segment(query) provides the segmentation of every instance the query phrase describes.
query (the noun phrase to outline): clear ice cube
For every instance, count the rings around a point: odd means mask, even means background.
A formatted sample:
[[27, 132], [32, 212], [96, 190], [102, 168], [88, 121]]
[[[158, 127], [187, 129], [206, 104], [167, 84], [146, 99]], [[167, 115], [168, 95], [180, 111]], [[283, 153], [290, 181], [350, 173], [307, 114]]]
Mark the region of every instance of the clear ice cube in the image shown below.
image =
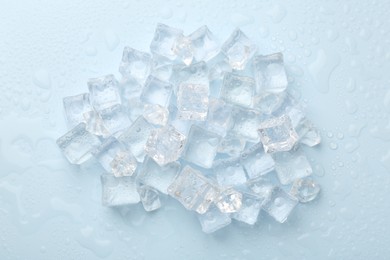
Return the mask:
[[136, 183], [133, 177], [123, 177], [117, 178], [112, 175], [108, 174], [101, 175], [102, 193], [102, 204], [105, 206], [111, 207], [129, 205], [138, 203], [140, 200], [139, 192], [138, 194], [137, 189]]
[[311, 147], [318, 145], [321, 141], [321, 136], [319, 131], [314, 125], [311, 121], [305, 118], [306, 119], [301, 120], [301, 121], [295, 129], [299, 137], [299, 142], [308, 146]]
[[197, 120], [202, 121], [206, 120], [208, 110], [209, 100], [208, 96], [209, 94], [209, 90], [208, 85], [187, 83], [181, 83], [179, 87], [177, 94], [177, 98], [178, 118], [182, 120]]
[[267, 174], [267, 176], [257, 177], [259, 178], [249, 180], [246, 184], [246, 186], [260, 198], [264, 199], [262, 200], [266, 200], [271, 197], [270, 196], [275, 186], [274, 182], [273, 182], [269, 179]]
[[189, 37], [181, 35], [176, 39], [173, 49], [174, 47], [174, 52], [183, 63], [187, 66], [191, 64], [193, 60], [193, 49], [191, 40]]
[[240, 155], [240, 154], [243, 150], [245, 146], [246, 142], [240, 138], [230, 134], [227, 134], [221, 141], [219, 146], [218, 148], [218, 152], [221, 153], [227, 154], [230, 156], [236, 157]]
[[108, 173], [112, 173], [116, 177], [131, 176], [135, 171], [137, 167], [137, 162], [133, 155], [114, 137], [110, 137], [103, 141], [101, 145], [93, 151], [93, 154], [97, 159], [102, 166]]
[[64, 155], [70, 163], [75, 164], [81, 164], [85, 162], [92, 157], [91, 151], [101, 144], [99, 138], [92, 134], [87, 131], [85, 123], [80, 123], [64, 135], [62, 137], [58, 138], [56, 142], [59, 147]]
[[158, 129], [153, 130], [150, 135], [145, 146], [145, 150], [147, 154], [157, 162], [161, 166], [174, 161], [178, 160], [184, 148], [186, 137], [175, 129], [173, 126], [169, 125], [168, 126]]
[[264, 153], [263, 149], [259, 148], [252, 152], [248, 153], [243, 153], [242, 156], [242, 163], [244, 167], [249, 178], [249, 179], [253, 179], [261, 176], [273, 170], [274, 168], [275, 163], [271, 155]]
[[263, 122], [259, 126], [259, 131], [260, 139], [263, 145], [264, 149], [266, 153], [271, 153], [291, 150], [295, 145], [298, 140], [298, 136], [293, 127], [291, 123], [289, 116], [283, 115], [284, 116], [269, 119]]
[[121, 104], [121, 99], [118, 86], [119, 84], [113, 75], [110, 74], [102, 77], [89, 79], [88, 82], [89, 94], [91, 103], [96, 111], [99, 111], [103, 109], [108, 108], [115, 105]]
[[298, 203], [298, 200], [288, 194], [280, 188], [279, 187], [275, 187], [272, 191], [270, 199], [265, 203], [262, 207], [267, 213], [277, 221], [281, 223], [284, 223], [287, 219], [292, 211]]
[[257, 86], [257, 92], [260, 93], [264, 92], [273, 93], [278, 93], [282, 92], [286, 89], [288, 84], [286, 72], [284, 66], [282, 53], [277, 53], [265, 56], [261, 55], [255, 56], [253, 60], [253, 68]]
[[141, 97], [140, 97], [143, 102], [150, 104], [156, 104], [160, 105], [166, 108], [168, 104], [172, 93], [172, 86], [169, 82], [162, 81], [155, 77], [151, 76], [149, 76], [146, 81], [142, 91]]
[[227, 214], [220, 212], [218, 208], [214, 206], [211, 206], [205, 214], [198, 214], [198, 218], [202, 228], [202, 231], [206, 233], [212, 233], [218, 230], [227, 226], [231, 223], [231, 219], [228, 214]]
[[63, 104], [68, 125], [69, 129], [79, 124], [80, 123], [85, 122], [83, 114], [85, 113], [93, 110], [92, 106], [91, 106], [88, 93], [84, 93], [82, 94], [77, 95], [73, 96], [70, 96], [63, 98]]
[[201, 172], [194, 169], [189, 166], [185, 166], [172, 184], [168, 187], [168, 191], [169, 195], [178, 200], [183, 206], [189, 210], [194, 210], [200, 214], [204, 214], [208, 209], [217, 196], [218, 192], [215, 186], [211, 182], [210, 180], [203, 176]]
[[94, 110], [86, 112], [82, 115], [84, 116], [84, 120], [86, 124], [86, 130], [94, 135], [103, 137], [104, 138], [109, 137], [110, 133], [106, 127], [100, 115]]
[[161, 204], [158, 191], [148, 186], [144, 185], [138, 187], [138, 191], [140, 198], [141, 201], [144, 208], [146, 212], [154, 211], [160, 208]]
[[313, 180], [309, 178], [304, 178], [302, 179], [298, 179], [293, 182], [290, 192], [291, 195], [296, 198], [302, 203], [306, 203], [311, 201], [315, 199], [319, 193], [320, 191], [320, 187], [318, 183], [317, 183]]
[[246, 65], [256, 52], [257, 51], [257, 47], [240, 29], [236, 29], [222, 46], [222, 51], [226, 56], [232, 68], [236, 70], [244, 70]]
[[131, 126], [124, 131], [118, 138], [119, 141], [124, 144], [127, 149], [130, 150], [137, 160], [139, 162], [143, 162], [145, 155], [145, 146], [148, 139], [154, 127], [149, 123], [141, 116], [133, 122]]
[[208, 75], [209, 73], [207, 64], [203, 61], [199, 62], [193, 63], [190, 66], [176, 65], [173, 68], [172, 74], [170, 80], [170, 82], [174, 85], [175, 91], [176, 94], [177, 92], [180, 84], [187, 83], [192, 84], [205, 85], [208, 89], [209, 87], [209, 82]]
[[257, 110], [262, 113], [267, 114], [271, 114], [275, 111], [281, 106], [284, 101], [285, 97], [285, 93], [283, 92], [281, 93], [263, 93], [254, 97], [253, 106], [255, 110]]
[[295, 151], [285, 152], [281, 152], [273, 154], [273, 157], [276, 163], [275, 168], [278, 177], [281, 183], [285, 185], [290, 183], [297, 179], [306, 177], [311, 175], [313, 171], [311, 166], [304, 152], [300, 149]]
[[217, 133], [222, 136], [225, 136], [227, 131], [232, 127], [232, 119], [231, 115], [232, 111], [232, 107], [227, 104], [222, 100], [214, 98], [210, 98], [207, 119], [207, 128], [212, 131]]
[[184, 31], [174, 28], [170, 27], [164, 24], [159, 23], [156, 28], [153, 40], [152, 41], [150, 47], [152, 54], [158, 57], [162, 57], [166, 58], [170, 60], [174, 60], [178, 57], [174, 50], [175, 45], [178, 38], [182, 37]]
[[252, 78], [244, 76], [233, 74], [235, 73], [225, 73], [223, 80], [223, 83], [220, 95], [222, 99], [229, 103], [230, 103], [245, 107], [251, 107], [253, 102], [253, 98], [255, 89], [255, 82]]
[[220, 160], [216, 161], [214, 167], [214, 173], [216, 177], [218, 184], [223, 187], [238, 186], [242, 185], [246, 183], [247, 179], [244, 169], [240, 163], [239, 159], [230, 159]]
[[219, 47], [217, 41], [216, 41], [214, 36], [207, 26], [202, 26], [192, 33], [189, 36], [192, 42], [193, 51], [194, 53], [194, 57], [196, 61], [209, 61], [219, 53]]
[[131, 77], [124, 78], [120, 81], [119, 86], [121, 96], [122, 104], [125, 107], [132, 108], [134, 105], [134, 101], [137, 100], [138, 102], [142, 91], [142, 85], [134, 78], [130, 76]]
[[232, 214], [231, 216], [232, 218], [244, 223], [251, 225], [253, 225], [257, 222], [260, 211], [262, 206], [265, 200], [259, 197], [254, 194], [246, 192], [242, 192], [242, 203], [241, 207], [239, 211]]
[[242, 194], [234, 189], [232, 188], [228, 188], [220, 191], [218, 196], [216, 199], [215, 203], [219, 210], [223, 213], [233, 213], [239, 211], [241, 207], [242, 203]]
[[105, 128], [105, 130], [106, 128], [111, 135], [115, 134], [130, 126], [131, 122], [126, 112], [128, 112], [120, 105], [116, 105], [102, 110], [99, 113]]
[[183, 158], [188, 161], [205, 168], [211, 168], [213, 164], [214, 158], [215, 158], [220, 141], [221, 137], [218, 135], [205, 129], [195, 125], [193, 125], [190, 130], [185, 149], [184, 153]]
[[150, 54], [145, 52], [142, 52], [126, 46], [123, 51], [122, 60], [120, 64], [119, 71], [124, 78], [132, 77], [134, 78], [142, 84], [143, 84], [150, 73], [152, 65], [152, 58]]
[[258, 112], [254, 110], [250, 110], [237, 107], [234, 107], [232, 114], [232, 118], [233, 126], [231, 130], [231, 134], [239, 136], [246, 141], [254, 142], [256, 143], [260, 140], [259, 137], [258, 130], [259, 126], [263, 119], [262, 115]]
[[153, 104], [145, 104], [144, 106], [143, 117], [150, 123], [156, 125], [163, 126], [167, 124], [169, 116], [169, 111], [168, 109], [157, 104], [151, 105]]
[[180, 163], [176, 162], [169, 163], [163, 166], [158, 165], [152, 158], [146, 157], [144, 162], [142, 168], [137, 177], [138, 182], [152, 187], [165, 194], [167, 194], [169, 185], [171, 185], [174, 180], [180, 169]]

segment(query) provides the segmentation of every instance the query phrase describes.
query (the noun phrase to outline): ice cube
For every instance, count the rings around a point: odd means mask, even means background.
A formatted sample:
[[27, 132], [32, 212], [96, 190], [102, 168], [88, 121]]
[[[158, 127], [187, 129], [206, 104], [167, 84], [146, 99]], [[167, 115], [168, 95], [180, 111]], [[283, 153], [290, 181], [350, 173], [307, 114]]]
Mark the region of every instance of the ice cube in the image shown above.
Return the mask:
[[169, 113], [168, 109], [157, 104], [152, 105], [150, 104], [145, 104], [144, 107], [143, 116], [149, 123], [162, 126], [166, 125], [168, 121]]
[[288, 115], [282, 115], [284, 116], [269, 119], [263, 122], [259, 126], [259, 132], [260, 138], [264, 148], [265, 152], [270, 153], [284, 151], [288, 151], [292, 149], [298, 140], [298, 136], [293, 127], [290, 119]]
[[205, 85], [208, 89], [209, 87], [209, 82], [208, 75], [209, 73], [207, 65], [205, 62], [201, 61], [202, 62], [193, 63], [189, 66], [187, 66], [177, 65], [173, 67], [172, 76], [171, 74], [170, 82], [174, 85], [175, 91], [176, 94], [177, 92], [180, 84], [186, 83], [193, 84]]
[[77, 95], [73, 96], [70, 96], [63, 98], [63, 104], [68, 125], [69, 129], [77, 125], [82, 122], [86, 122], [85, 121], [83, 114], [85, 113], [93, 110], [92, 106], [91, 106], [88, 93], [85, 93]]
[[121, 100], [119, 91], [118, 86], [118, 82], [112, 74], [101, 77], [89, 79], [88, 82], [89, 94], [91, 103], [95, 109], [97, 111], [114, 106], [115, 105], [121, 104]]
[[215, 203], [219, 210], [223, 213], [231, 213], [239, 211], [241, 207], [242, 203], [242, 194], [232, 188], [228, 188], [220, 191]]
[[261, 55], [255, 56], [253, 62], [253, 68], [257, 86], [257, 92], [260, 93], [264, 92], [273, 93], [278, 93], [282, 92], [286, 89], [288, 84], [286, 72], [284, 66], [283, 59], [283, 55], [281, 52], [265, 56]]
[[133, 155], [114, 137], [110, 137], [103, 141], [101, 145], [93, 151], [93, 154], [108, 173], [112, 173], [116, 177], [131, 176], [135, 171], [137, 167], [137, 162]]
[[275, 111], [281, 106], [284, 101], [285, 97], [286, 96], [284, 92], [280, 93], [263, 93], [254, 97], [253, 106], [255, 110], [257, 110], [262, 113], [267, 114], [271, 114]]
[[252, 78], [244, 76], [237, 75], [233, 73], [225, 73], [223, 80], [223, 84], [221, 92], [221, 98], [227, 102], [230, 103], [245, 107], [251, 107], [253, 102], [253, 98], [255, 89], [255, 82]]
[[230, 156], [236, 157], [240, 155], [240, 154], [243, 150], [246, 142], [239, 137], [234, 136], [236, 135], [228, 134], [222, 139], [218, 148], [218, 152], [221, 153], [227, 154]]
[[126, 148], [130, 150], [137, 160], [139, 162], [143, 162], [145, 155], [145, 151], [144, 149], [147, 141], [154, 127], [150, 124], [141, 116], [133, 122], [131, 126], [124, 131], [118, 138], [119, 141], [124, 144]]
[[249, 180], [246, 184], [246, 186], [260, 198], [264, 199], [265, 200], [269, 199], [272, 192], [275, 186], [273, 182], [268, 178], [268, 174], [267, 176], [257, 177], [259, 178]]
[[134, 78], [142, 84], [143, 84], [150, 73], [152, 65], [152, 58], [150, 54], [145, 52], [142, 52], [126, 46], [123, 51], [122, 60], [120, 64], [119, 70], [123, 77], [127, 78], [132, 77]]
[[170, 27], [164, 24], [159, 23], [156, 28], [153, 40], [152, 41], [150, 47], [152, 54], [158, 57], [162, 57], [166, 58], [170, 60], [174, 60], [178, 57], [174, 50], [174, 47], [178, 38], [183, 36], [182, 30]]
[[275, 162], [274, 161], [272, 157], [268, 154], [264, 153], [263, 149], [256, 149], [256, 150], [250, 153], [243, 153], [242, 156], [242, 163], [248, 175], [249, 179], [253, 179], [263, 175], [266, 174], [274, 169]]
[[216, 161], [214, 165], [214, 173], [216, 176], [218, 184], [223, 187], [238, 186], [242, 185], [246, 183], [247, 179], [244, 169], [240, 163], [239, 159], [233, 158], [235, 159], [225, 159]]
[[236, 29], [222, 46], [222, 51], [227, 57], [230, 64], [233, 69], [238, 70], [244, 70], [246, 65], [256, 52], [257, 50], [257, 46], [251, 42], [251, 41], [240, 29]]
[[92, 157], [91, 151], [95, 148], [101, 144], [99, 138], [92, 134], [87, 131], [85, 123], [80, 123], [56, 141], [57, 144], [66, 158], [67, 158], [70, 163], [75, 164], [81, 164], [85, 162]]
[[192, 42], [194, 57], [196, 61], [209, 61], [219, 53], [219, 47], [217, 42], [216, 41], [214, 36], [207, 26], [202, 26], [192, 33], [189, 36]]
[[277, 221], [281, 223], [284, 223], [287, 219], [292, 211], [294, 209], [298, 202], [298, 200], [288, 194], [278, 187], [275, 187], [272, 191], [270, 199], [265, 203], [262, 207], [267, 213]]
[[264, 120], [262, 115], [258, 112], [254, 110], [250, 110], [237, 107], [234, 107], [232, 114], [232, 118], [233, 126], [231, 130], [231, 134], [238, 136], [247, 141], [255, 142], [259, 142], [259, 137], [258, 130], [260, 123]]
[[84, 120], [86, 124], [86, 130], [94, 135], [100, 136], [104, 138], [109, 137], [110, 133], [106, 127], [100, 115], [94, 110], [83, 113], [84, 114]]
[[285, 152], [281, 152], [273, 154], [273, 157], [276, 163], [275, 168], [278, 177], [281, 183], [285, 185], [290, 183], [297, 179], [306, 177], [311, 175], [313, 171], [311, 166], [304, 153], [301, 149], [295, 151]]
[[177, 94], [177, 98], [178, 118], [182, 120], [196, 120], [203, 121], [206, 119], [208, 110], [209, 100], [208, 96], [209, 94], [209, 90], [208, 85], [187, 83], [181, 83], [179, 87]]
[[173, 48], [174, 50], [174, 52], [183, 63], [188, 66], [192, 63], [193, 59], [193, 49], [191, 40], [189, 37], [181, 35], [182, 36], [177, 37]]
[[158, 191], [148, 186], [145, 185], [141, 185], [143, 186], [138, 187], [138, 192], [142, 203], [144, 208], [146, 212], [154, 211], [160, 208], [161, 204]]
[[169, 163], [164, 166], [158, 165], [151, 157], [146, 157], [141, 170], [137, 176], [137, 180], [141, 183], [152, 187], [165, 194], [169, 193], [167, 190], [169, 186], [174, 180], [180, 169], [180, 162], [175, 162]]
[[105, 109], [102, 109], [99, 113], [105, 128], [106, 129], [107, 129], [110, 134], [115, 134], [130, 126], [131, 122], [124, 108], [120, 105], [116, 105]]
[[302, 203], [306, 203], [311, 201], [315, 199], [319, 193], [320, 191], [320, 187], [318, 183], [317, 183], [313, 180], [309, 178], [305, 178], [301, 179], [298, 179], [294, 181], [292, 186], [290, 192], [291, 195], [296, 198]]
[[246, 192], [242, 192], [242, 204], [240, 209], [238, 212], [231, 214], [232, 218], [250, 225], [254, 225], [257, 222], [259, 213], [264, 202], [264, 199], [263, 199], [259, 197], [254, 194]]
[[219, 144], [221, 137], [216, 134], [206, 130], [205, 129], [195, 125], [193, 125], [190, 130], [185, 149], [184, 153], [183, 158], [188, 161], [205, 168], [211, 168], [218, 149]]
[[205, 214], [198, 214], [198, 218], [202, 228], [202, 231], [206, 233], [212, 233], [218, 230], [227, 226], [231, 223], [231, 219], [228, 214], [223, 213], [219, 211], [217, 207], [213, 206], [211, 206]]
[[232, 107], [228, 105], [222, 100], [214, 98], [210, 98], [207, 119], [207, 128], [211, 131], [217, 133], [222, 136], [225, 136], [227, 131], [232, 127], [232, 119], [231, 115], [232, 111]]
[[311, 147], [318, 145], [321, 141], [321, 136], [318, 129], [315, 127], [311, 121], [305, 118], [306, 119], [301, 120], [301, 121], [295, 129], [299, 137], [299, 142], [308, 146]]
[[172, 77], [173, 68], [173, 64], [164, 60], [153, 60], [153, 63], [151, 73], [150, 75], [159, 79], [166, 82], [170, 81], [171, 75]]
[[102, 193], [102, 204], [109, 207], [129, 205], [138, 203], [140, 200], [135, 181], [133, 177], [123, 177], [117, 178], [112, 175], [108, 174], [101, 175]]
[[145, 146], [145, 150], [147, 154], [157, 162], [161, 166], [174, 161], [178, 160], [184, 148], [186, 137], [175, 129], [173, 126], [169, 125], [168, 126], [158, 129], [153, 130], [150, 135]]
[[141, 101], [142, 101], [149, 104], [156, 104], [160, 105], [166, 108], [168, 104], [172, 93], [172, 86], [170, 83], [162, 81], [155, 77], [151, 76], [149, 76], [146, 81], [142, 91], [141, 97]]
[[169, 195], [178, 200], [183, 206], [189, 210], [194, 210], [200, 214], [203, 214], [207, 211], [211, 204], [215, 199], [218, 193], [216, 188], [209, 179], [203, 176], [201, 172], [194, 169], [189, 166], [185, 166], [180, 173], [176, 178], [172, 184], [168, 187], [168, 191]]
[[119, 86], [121, 96], [122, 104], [125, 107], [131, 107], [135, 104], [133, 104], [133, 100], [139, 100], [142, 90], [142, 85], [134, 78], [130, 76], [126, 78], [124, 78], [120, 81]]

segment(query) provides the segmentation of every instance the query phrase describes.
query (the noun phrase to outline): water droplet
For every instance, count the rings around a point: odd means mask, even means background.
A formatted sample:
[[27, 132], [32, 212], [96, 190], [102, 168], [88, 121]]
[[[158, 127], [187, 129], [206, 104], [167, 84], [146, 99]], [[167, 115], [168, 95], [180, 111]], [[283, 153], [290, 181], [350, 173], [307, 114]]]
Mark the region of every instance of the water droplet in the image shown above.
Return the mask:
[[329, 144], [329, 146], [332, 150], [336, 150], [338, 147], [338, 145], [336, 143], [332, 142]]
[[271, 18], [274, 23], [278, 23], [282, 21], [286, 15], [287, 13], [286, 9], [282, 6], [278, 4], [276, 4], [269, 8], [269, 9], [267, 13]]
[[39, 69], [34, 72], [33, 81], [33, 83], [37, 86], [43, 89], [50, 89], [51, 87], [51, 77], [48, 71], [44, 69]]
[[106, 31], [104, 35], [105, 35], [105, 42], [107, 47], [109, 51], [111, 51], [115, 50], [118, 45], [119, 45], [120, 41], [119, 37], [115, 32], [111, 31]]
[[356, 83], [355, 79], [351, 78], [350, 77], [347, 83], [346, 88], [348, 92], [352, 92], [355, 91], [356, 87]]
[[350, 100], [347, 99], [345, 102], [346, 109], [347, 113], [352, 114], [353, 114], [358, 110], [358, 106], [357, 105], [354, 101]]

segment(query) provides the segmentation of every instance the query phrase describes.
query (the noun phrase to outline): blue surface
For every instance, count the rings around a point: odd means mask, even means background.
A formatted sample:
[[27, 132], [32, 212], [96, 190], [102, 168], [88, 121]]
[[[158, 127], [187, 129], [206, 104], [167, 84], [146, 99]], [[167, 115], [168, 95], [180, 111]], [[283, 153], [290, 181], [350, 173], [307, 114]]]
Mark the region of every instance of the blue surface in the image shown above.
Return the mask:
[[[3, 3], [0, 12], [0, 176], [0, 259], [303, 259], [388, 259], [390, 255], [390, 209], [388, 201], [390, 186], [390, 77], [390, 40], [389, 1], [256, 1], [202, 0], [189, 2], [180, 0], [170, 1], [17, 1]], [[175, 202], [164, 202], [165, 208], [148, 215], [139, 207], [119, 212], [100, 206], [99, 170], [87, 165], [79, 167], [69, 165], [56, 147], [55, 141], [66, 129], [61, 98], [87, 91], [86, 79], [111, 73], [118, 75], [118, 67], [124, 45], [147, 51], [157, 22], [183, 28], [187, 34], [205, 23], [223, 42], [237, 25], [259, 45], [260, 54], [283, 51], [289, 73], [293, 79], [292, 88], [306, 105], [308, 115], [322, 131], [323, 141], [321, 146], [308, 152], [323, 193], [315, 203], [298, 207], [286, 224], [278, 224], [263, 214], [258, 224], [252, 228], [235, 225], [213, 235], [203, 234], [196, 218]]]

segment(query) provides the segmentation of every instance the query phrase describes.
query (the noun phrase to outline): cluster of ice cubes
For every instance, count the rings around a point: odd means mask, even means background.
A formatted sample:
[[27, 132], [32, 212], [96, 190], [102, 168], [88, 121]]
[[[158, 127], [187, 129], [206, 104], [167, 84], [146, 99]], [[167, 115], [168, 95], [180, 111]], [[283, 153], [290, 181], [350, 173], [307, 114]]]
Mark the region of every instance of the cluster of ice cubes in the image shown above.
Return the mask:
[[154, 211], [161, 207], [160, 197], [169, 196], [197, 215], [204, 232], [209, 233], [229, 225], [233, 220], [255, 225], [262, 210], [279, 222], [284, 223], [298, 203], [305, 203], [315, 199], [320, 190], [319, 186], [311, 177], [313, 170], [301, 146], [316, 146], [321, 140], [319, 132], [305, 116], [303, 107], [288, 93], [288, 78], [281, 53], [258, 55], [257, 47], [240, 29], [236, 29], [224, 43], [220, 46], [206, 25], [187, 36], [182, 30], [158, 23], [150, 48], [151, 54], [126, 47], [119, 68], [122, 77], [119, 82], [113, 75], [90, 79], [88, 83], [89, 92], [62, 99], [70, 131], [56, 141], [70, 164], [81, 164], [94, 157], [106, 171], [101, 175], [103, 205], [113, 207], [141, 203], [146, 211]]

